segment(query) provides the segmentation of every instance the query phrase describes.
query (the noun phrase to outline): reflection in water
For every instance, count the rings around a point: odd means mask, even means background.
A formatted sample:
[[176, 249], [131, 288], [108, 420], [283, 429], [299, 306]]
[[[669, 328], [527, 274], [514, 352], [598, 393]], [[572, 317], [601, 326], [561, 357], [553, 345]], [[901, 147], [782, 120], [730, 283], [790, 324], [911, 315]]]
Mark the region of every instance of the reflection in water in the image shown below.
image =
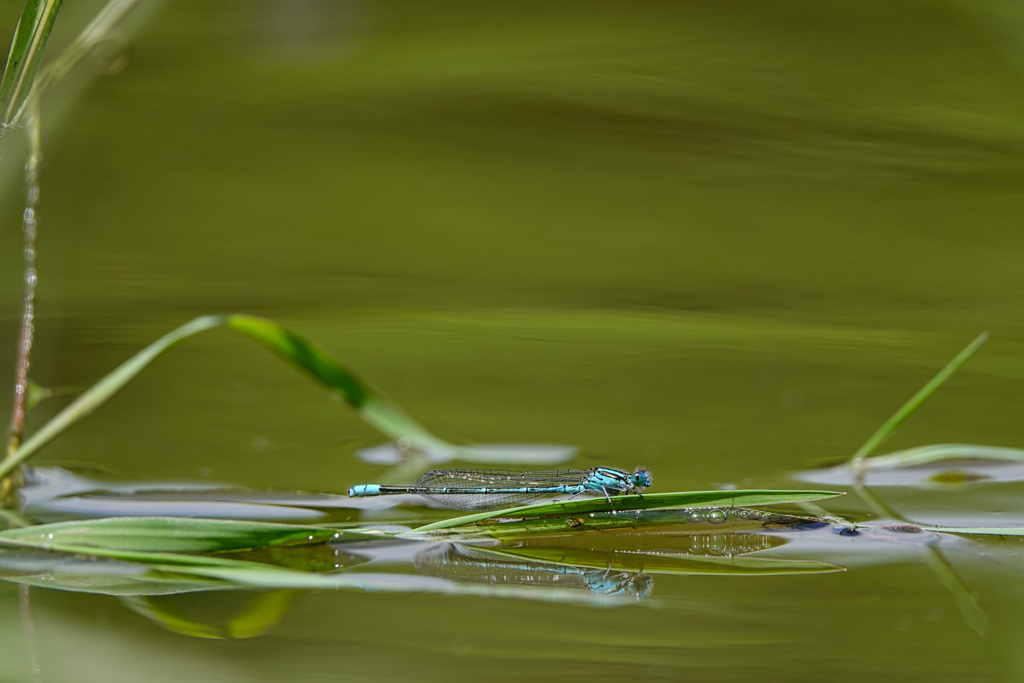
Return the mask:
[[581, 566], [575, 566], [507, 556], [499, 553], [454, 543], [446, 543], [419, 553], [414, 560], [414, 568], [422, 574], [469, 583], [527, 586], [534, 588], [546, 588], [571, 589], [591, 592], [599, 596], [629, 597], [640, 600], [650, 596], [654, 580], [644, 572], [613, 570], [610, 566], [604, 570]]

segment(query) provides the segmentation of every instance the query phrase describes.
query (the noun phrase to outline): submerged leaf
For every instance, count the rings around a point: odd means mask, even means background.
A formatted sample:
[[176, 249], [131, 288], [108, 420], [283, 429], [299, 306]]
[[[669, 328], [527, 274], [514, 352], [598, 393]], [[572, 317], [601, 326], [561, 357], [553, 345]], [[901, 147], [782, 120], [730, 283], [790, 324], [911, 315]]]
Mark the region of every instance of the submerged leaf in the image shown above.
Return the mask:
[[[210, 617], [205, 619], [190, 615], [179, 609], [181, 598], [176, 596], [139, 596], [122, 598], [122, 602], [133, 611], [176, 633], [196, 637], [214, 639], [230, 639], [249, 638], [264, 634], [286, 614], [296, 594], [291, 590], [273, 590], [264, 592], [251, 593], [227, 592], [221, 591], [217, 597], [231, 599], [235, 602], [241, 602], [241, 609], [227, 619]], [[203, 595], [205, 605], [214, 594]]]
[[[514, 557], [528, 558], [561, 565], [642, 572], [650, 574], [703, 575], [736, 575], [751, 576], [846, 571], [843, 566], [816, 560], [805, 560], [725, 554], [718, 556], [681, 553], [631, 552], [609, 552], [599, 553], [560, 548], [526, 547], [527, 548], [501, 549], [495, 551]], [[749, 534], [729, 534], [725, 536], [746, 536]]]

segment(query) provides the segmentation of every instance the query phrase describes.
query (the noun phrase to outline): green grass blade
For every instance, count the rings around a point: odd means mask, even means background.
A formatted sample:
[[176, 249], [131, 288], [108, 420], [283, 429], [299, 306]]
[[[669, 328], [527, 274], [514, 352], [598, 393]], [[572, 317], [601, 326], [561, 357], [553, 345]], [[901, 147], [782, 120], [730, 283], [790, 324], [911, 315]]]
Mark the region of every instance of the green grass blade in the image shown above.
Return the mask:
[[[460, 539], [482, 537], [508, 540], [542, 537], [554, 537], [593, 531], [646, 531], [656, 527], [686, 527], [687, 533], [754, 533], [763, 531], [765, 527], [780, 528], [822, 521], [816, 518], [741, 507], [711, 506], [726, 515], [726, 520], [719, 525], [694, 521], [691, 516], [695, 508], [679, 508], [587, 513], [582, 515], [547, 515], [513, 519], [506, 518], [492, 519], [454, 528], [427, 532], [431, 536], [456, 536]], [[413, 538], [425, 536], [414, 531], [406, 536]]]
[[459, 448], [434, 436], [362, 379], [336, 361], [324, 350], [303, 337], [269, 320], [245, 315], [231, 315], [225, 320], [228, 326], [246, 335], [308, 374], [314, 379], [330, 388], [340, 398], [356, 409], [367, 422], [392, 439], [407, 438], [414, 449], [452, 456]]
[[932, 394], [940, 386], [974, 354], [988, 340], [988, 333], [984, 332], [973, 341], [957, 356], [892, 416], [856, 453], [851, 459], [851, 463], [855, 466], [860, 467], [865, 458], [894, 433]]
[[16, 124], [34, 84], [35, 78], [44, 53], [48, 38], [58, 11], [61, 5], [61, 0], [28, 0], [15, 32], [0, 89], [0, 133], [6, 127]]
[[0, 462], [0, 478], [7, 476], [19, 465], [54, 439], [79, 420], [92, 413], [156, 358], [184, 339], [199, 332], [223, 324], [224, 318], [220, 316], [205, 316], [194, 320], [164, 336], [141, 351], [90, 388], [25, 441], [13, 455]]
[[213, 552], [337, 541], [346, 537], [365, 540], [362, 536], [326, 528], [262, 522], [168, 517], [132, 517], [64, 522], [0, 531], [0, 539], [17, 541], [21, 544], [50, 549], [57, 545], [69, 545], [110, 550], [181, 553], [190, 552]]
[[368, 384], [310, 341], [271, 321], [244, 315], [204, 316], [191, 321], [154, 342], [117, 368], [85, 392], [25, 441], [13, 455], [0, 462], [0, 478], [7, 476], [18, 466], [80, 420], [95, 411], [150, 363], [181, 341], [202, 331], [225, 325], [253, 339], [327, 386], [358, 412], [363, 419], [392, 439], [407, 438], [413, 447], [424, 452], [453, 456], [461, 449], [434, 436]]
[[125, 549], [57, 542], [35, 538], [14, 538], [0, 534], [0, 546], [38, 549], [78, 555], [92, 556], [151, 565], [231, 569], [235, 568], [266, 569], [270, 566], [254, 562], [199, 555], [165, 552], [139, 551]]
[[[611, 497], [616, 513], [640, 510], [710, 507], [744, 507], [793, 503], [826, 499], [845, 494], [830, 491], [786, 490], [735, 490], [645, 494], [642, 498], [635, 495]], [[544, 503], [462, 516], [417, 527], [416, 532], [430, 532], [456, 528], [498, 518], [514, 518], [518, 519], [549, 516], [570, 516], [594, 513], [612, 513], [605, 498], [564, 502]]]

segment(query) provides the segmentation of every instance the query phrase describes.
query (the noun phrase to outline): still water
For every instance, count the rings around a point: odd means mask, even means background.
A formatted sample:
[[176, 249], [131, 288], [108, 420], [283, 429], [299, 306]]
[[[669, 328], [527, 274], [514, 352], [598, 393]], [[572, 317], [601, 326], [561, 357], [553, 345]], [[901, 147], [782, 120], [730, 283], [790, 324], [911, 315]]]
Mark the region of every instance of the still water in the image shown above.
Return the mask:
[[[241, 312], [271, 317], [320, 343], [440, 436], [459, 443], [551, 444], [577, 449], [569, 466], [649, 467], [658, 491], [810, 487], [849, 491], [844, 482], [815, 483], [794, 474], [855, 451], [888, 416], [981, 330], [993, 338], [883, 449], [944, 443], [1024, 447], [1024, 118], [1024, 10], [1000, 2], [523, 2], [514, 4], [241, 0], [144, 4], [109, 58], [79, 71], [45, 102], [35, 380], [46, 386], [84, 389], [149, 342], [199, 314]], [[603, 553], [628, 550], [646, 542], [696, 557], [762, 557], [830, 563], [846, 571], [642, 575], [595, 569], [572, 553], [409, 545], [369, 560], [417, 577], [422, 590], [330, 590], [259, 594], [277, 619], [258, 636], [217, 640], [182, 636], [143, 614], [155, 605], [216, 620], [253, 595], [188, 594], [140, 600], [33, 588], [28, 630], [17, 584], [0, 583], [0, 679], [53, 681], [618, 680], [1020, 680], [1024, 575], [1020, 541], [943, 540], [949, 578], [916, 535], [889, 530], [847, 538], [826, 525], [729, 538], [714, 531], [605, 539]], [[144, 481], [338, 493], [386, 471], [354, 456], [383, 439], [353, 413], [262, 349], [229, 331], [215, 330], [183, 343], [32, 463], [67, 467], [110, 485]], [[914, 521], [969, 526], [1024, 523], [1023, 476], [957, 487], [922, 486], [918, 480], [875, 489], [887, 504]], [[10, 383], [20, 295], [20, 160], [13, 145], [0, 167], [0, 388]], [[629, 597], [614, 604], [530, 599], [515, 593], [452, 594], [429, 590], [438, 576], [484, 587], [548, 583]], [[81, 2], [61, 9], [50, 50], [66, 45], [100, 4]], [[826, 508], [859, 520], [873, 517], [863, 500], [850, 495]], [[22, 3], [0, 4], [0, 35], [11, 36]], [[323, 518], [386, 520], [387, 514], [334, 509]], [[67, 398], [41, 405], [29, 425], [39, 427]]]

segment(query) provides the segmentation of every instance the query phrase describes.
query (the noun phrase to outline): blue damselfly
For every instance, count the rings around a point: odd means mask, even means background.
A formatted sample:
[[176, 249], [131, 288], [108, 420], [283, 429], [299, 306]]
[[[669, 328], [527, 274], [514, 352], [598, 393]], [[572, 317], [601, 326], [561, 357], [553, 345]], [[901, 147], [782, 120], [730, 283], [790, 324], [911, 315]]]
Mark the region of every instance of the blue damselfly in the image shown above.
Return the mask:
[[586, 492], [603, 494], [611, 504], [610, 496], [634, 493], [642, 496], [642, 489], [652, 485], [651, 475], [645, 468], [633, 473], [608, 467], [597, 467], [589, 469], [558, 469], [521, 472], [506, 470], [445, 468], [432, 470], [424, 474], [412, 486], [362, 485], [355, 486], [348, 491], [349, 497], [360, 497], [401, 494], [417, 494], [446, 507], [469, 511], [498, 509], [526, 504], [548, 496], [568, 494], [570, 499]]

